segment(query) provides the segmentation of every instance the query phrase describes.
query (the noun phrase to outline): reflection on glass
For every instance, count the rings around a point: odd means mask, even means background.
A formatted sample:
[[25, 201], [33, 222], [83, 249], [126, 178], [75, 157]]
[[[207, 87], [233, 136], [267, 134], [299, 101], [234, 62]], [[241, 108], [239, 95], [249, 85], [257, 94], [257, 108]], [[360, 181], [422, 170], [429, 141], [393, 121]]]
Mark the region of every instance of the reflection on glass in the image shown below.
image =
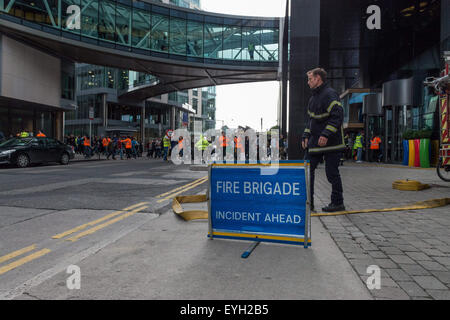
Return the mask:
[[[191, 20], [182, 18], [177, 9], [169, 9], [174, 11], [169, 18], [165, 10], [156, 6], [134, 0], [131, 8], [120, 1], [110, 0], [8, 0], [3, 7], [3, 12], [25, 20], [73, 33], [123, 46], [132, 46], [137, 49], [168, 53], [184, 56], [211, 59], [222, 59], [242, 61], [278, 61], [279, 53], [279, 31], [276, 20], [263, 23], [257, 20], [236, 19], [224, 21], [225, 25], [220, 23], [220, 18], [216, 17], [207, 20], [215, 23], [203, 23], [201, 14], [196, 15]], [[68, 12], [68, 8], [74, 5], [80, 8], [78, 16], [74, 10]], [[68, 28], [73, 25], [76, 21], [80, 21], [80, 29]], [[264, 24], [264, 27], [257, 27]]]
[[223, 29], [222, 25], [212, 24], [205, 24], [204, 29], [204, 57], [207, 58], [221, 59], [223, 50], [222, 49], [222, 37]]
[[113, 42], [115, 41], [115, 2], [104, 0], [100, 1], [100, 10], [99, 15], [100, 19], [98, 28], [99, 38], [105, 40]]
[[261, 55], [260, 51], [262, 50], [261, 41], [261, 31], [257, 28], [244, 27], [242, 30], [242, 60], [261, 60]]
[[187, 44], [186, 48], [187, 52], [186, 52], [188, 56], [203, 57], [203, 24], [199, 22], [191, 21], [187, 21]]
[[130, 26], [132, 25], [131, 14], [131, 9], [132, 8], [118, 4], [116, 6], [116, 28], [117, 42], [122, 45], [130, 45], [131, 41], [131, 30]]
[[132, 45], [137, 48], [142, 49], [150, 49], [150, 43], [151, 21], [151, 16], [149, 12], [139, 9], [135, 8], [133, 9], [132, 30]]
[[157, 14], [153, 14], [152, 17], [151, 40], [151, 49], [157, 51], [163, 52], [167, 52], [168, 50], [169, 17]]
[[98, 38], [98, 0], [82, 0], [82, 5], [81, 28], [81, 32], [83, 36], [93, 37], [94, 38]]
[[169, 43], [170, 52], [175, 54], [186, 55], [187, 49], [186, 25], [186, 20], [177, 18], [171, 18], [170, 21], [170, 45]]
[[242, 56], [242, 32], [240, 26], [225, 26], [223, 34], [223, 59], [241, 60]]

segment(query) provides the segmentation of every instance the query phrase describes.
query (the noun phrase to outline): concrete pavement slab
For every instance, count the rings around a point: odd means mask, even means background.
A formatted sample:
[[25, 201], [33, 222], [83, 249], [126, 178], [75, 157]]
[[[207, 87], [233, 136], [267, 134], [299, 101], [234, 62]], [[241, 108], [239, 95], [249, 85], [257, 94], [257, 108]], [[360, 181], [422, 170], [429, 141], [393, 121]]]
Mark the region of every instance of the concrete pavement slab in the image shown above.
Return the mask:
[[81, 270], [81, 290], [68, 290], [65, 285], [68, 274], [61, 273], [28, 291], [26, 295], [17, 298], [21, 299], [31, 296], [41, 299], [186, 299], [190, 300], [215, 299], [372, 299], [369, 291], [336, 246], [317, 218], [312, 220], [313, 247], [307, 249], [295, 246], [261, 243], [248, 259], [242, 259], [241, 254], [251, 245], [248, 241], [212, 240], [207, 239], [207, 222], [203, 220], [186, 222], [169, 211], [158, 218], [143, 225], [137, 230], [79, 263]]

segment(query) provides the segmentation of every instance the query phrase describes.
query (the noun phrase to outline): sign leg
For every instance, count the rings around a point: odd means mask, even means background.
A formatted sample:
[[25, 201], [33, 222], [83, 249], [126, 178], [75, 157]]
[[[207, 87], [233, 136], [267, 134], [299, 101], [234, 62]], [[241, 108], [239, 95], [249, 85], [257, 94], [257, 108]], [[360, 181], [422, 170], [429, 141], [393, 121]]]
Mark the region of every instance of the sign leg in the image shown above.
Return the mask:
[[241, 256], [241, 258], [245, 258], [244, 259], [248, 258], [255, 248], [259, 245], [260, 241], [257, 241], [253, 243]]

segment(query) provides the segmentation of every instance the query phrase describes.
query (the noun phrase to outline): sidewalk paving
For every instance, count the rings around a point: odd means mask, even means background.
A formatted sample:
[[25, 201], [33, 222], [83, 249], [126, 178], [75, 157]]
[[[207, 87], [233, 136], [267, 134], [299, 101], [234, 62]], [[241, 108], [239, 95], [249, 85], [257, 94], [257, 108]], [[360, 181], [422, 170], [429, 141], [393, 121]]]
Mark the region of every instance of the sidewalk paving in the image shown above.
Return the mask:
[[[381, 289], [369, 291], [375, 298], [386, 299], [450, 299], [450, 205], [440, 208], [382, 213], [371, 213], [324, 217], [319, 218], [337, 245], [364, 282], [367, 278], [366, 269], [368, 265], [378, 265], [381, 269]], [[450, 197], [450, 184], [442, 181], [437, 177], [435, 169], [419, 169], [388, 165], [350, 164], [340, 168], [344, 187], [345, 206], [347, 210], [396, 207], [430, 199]], [[432, 188], [421, 191], [403, 191], [392, 189], [392, 181], [406, 179], [417, 180], [423, 183], [430, 184]], [[322, 205], [328, 204], [331, 189], [322, 170], [316, 189]]]
[[[431, 209], [382, 213], [369, 213], [312, 218], [312, 247], [307, 249], [295, 246], [261, 243], [247, 259], [242, 259], [241, 254], [251, 245], [250, 241], [210, 240], [206, 236], [208, 228], [207, 220], [187, 222], [178, 217], [170, 210], [114, 243], [78, 263], [81, 269], [81, 290], [68, 290], [64, 284], [68, 275], [63, 272], [33, 288], [17, 299], [185, 299], [189, 300], [224, 299], [450, 299], [450, 206]], [[348, 210], [395, 207], [429, 199], [449, 197], [450, 185], [439, 180], [434, 170], [421, 170], [404, 167], [346, 163], [341, 169], [344, 188], [345, 204]], [[322, 164], [316, 172], [316, 205], [318, 209], [329, 203], [331, 188], [325, 177], [324, 168]], [[422, 191], [402, 191], [392, 189], [392, 181], [407, 178], [430, 184], [432, 188]], [[381, 267], [381, 289], [370, 290], [366, 287], [367, 269], [371, 264]], [[186, 209], [205, 208], [205, 203], [185, 205]]]

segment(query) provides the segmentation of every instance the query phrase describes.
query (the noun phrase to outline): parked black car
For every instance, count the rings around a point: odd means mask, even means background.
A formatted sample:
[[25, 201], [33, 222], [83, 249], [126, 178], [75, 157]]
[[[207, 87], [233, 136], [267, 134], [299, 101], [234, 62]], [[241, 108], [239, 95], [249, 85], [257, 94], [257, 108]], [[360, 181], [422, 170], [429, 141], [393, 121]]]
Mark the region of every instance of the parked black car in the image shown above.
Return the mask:
[[75, 154], [72, 146], [67, 145], [57, 140], [50, 138], [26, 137], [28, 138], [12, 138], [0, 143], [0, 164], [14, 164], [21, 168], [26, 167], [32, 163], [37, 163], [58, 162], [64, 165], [68, 164], [70, 159], [73, 159]]

